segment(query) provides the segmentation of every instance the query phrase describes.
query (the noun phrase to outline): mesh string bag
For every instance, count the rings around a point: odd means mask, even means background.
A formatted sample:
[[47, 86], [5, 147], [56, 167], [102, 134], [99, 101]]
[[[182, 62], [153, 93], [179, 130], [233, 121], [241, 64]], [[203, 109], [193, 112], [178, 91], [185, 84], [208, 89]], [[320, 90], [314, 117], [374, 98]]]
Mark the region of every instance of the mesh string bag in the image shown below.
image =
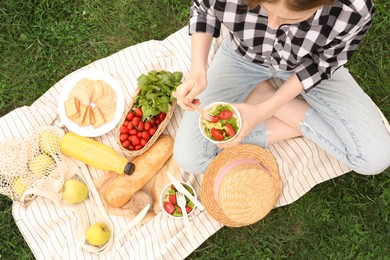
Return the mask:
[[[105, 210], [97, 190], [85, 164], [71, 159], [60, 152], [60, 141], [64, 134], [63, 130], [54, 126], [42, 126], [33, 131], [27, 138], [22, 138], [8, 139], [0, 144], [0, 193], [8, 197], [14, 202], [19, 201], [28, 206], [38, 195], [50, 200], [60, 209], [74, 212], [75, 219], [71, 223], [72, 230], [74, 238], [85, 251], [97, 254], [104, 254], [110, 251], [113, 244], [113, 238], [115, 230], [112, 222]], [[81, 205], [74, 205], [66, 203], [62, 199], [62, 189], [65, 181], [71, 178], [79, 179], [87, 185], [89, 190], [89, 205], [93, 211], [96, 221], [101, 221], [106, 223], [111, 231], [110, 239], [104, 246], [97, 247], [87, 244], [85, 236], [86, 229], [94, 222], [87, 213], [83, 210]]]
[[13, 201], [20, 201], [26, 204], [36, 196], [33, 193], [29, 194], [29, 190], [36, 190], [52, 192], [60, 192], [64, 183], [64, 175], [67, 170], [67, 164], [60, 154], [59, 141], [64, 134], [63, 130], [53, 126], [42, 126], [33, 131], [27, 138], [22, 138], [8, 139], [1, 144], [0, 149], [0, 193], [8, 197]]

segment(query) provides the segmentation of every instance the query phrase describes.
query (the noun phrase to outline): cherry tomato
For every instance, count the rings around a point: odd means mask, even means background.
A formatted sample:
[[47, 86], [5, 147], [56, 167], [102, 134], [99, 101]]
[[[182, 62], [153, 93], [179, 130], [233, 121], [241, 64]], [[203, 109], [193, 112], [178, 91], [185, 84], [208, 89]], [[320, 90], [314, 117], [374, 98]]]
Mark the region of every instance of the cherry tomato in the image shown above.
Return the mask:
[[131, 137], [131, 141], [132, 145], [136, 146], [139, 145], [140, 142], [140, 138], [136, 135], [134, 135]]
[[219, 119], [219, 117], [217, 116], [213, 116], [211, 120], [212, 123], [217, 123]]
[[124, 134], [128, 133], [129, 129], [128, 130], [127, 126], [121, 126], [120, 129], [120, 133]]
[[155, 125], [156, 123], [156, 119], [154, 116], [153, 119], [152, 117], [150, 121], [152, 125]]
[[123, 124], [123, 126], [127, 126], [129, 122], [128, 120], [125, 120]]
[[132, 120], [134, 118], [134, 114], [131, 112], [129, 112], [126, 117], [127, 120]]
[[137, 126], [138, 130], [139, 131], [143, 131], [144, 129], [144, 124], [145, 126], [144, 122], [140, 121]]
[[224, 137], [222, 131], [223, 130], [212, 128], [210, 132], [212, 136], [215, 140], [219, 141], [223, 140]]
[[120, 138], [121, 141], [124, 141], [128, 139], [129, 135], [127, 133], [125, 134], [121, 134], [119, 138]]
[[142, 132], [138, 132], [137, 135], [140, 139], [142, 136]]
[[144, 126], [144, 130], [147, 131], [151, 128], [152, 124], [151, 122], [145, 122]]
[[135, 146], [134, 146], [130, 144], [128, 149], [131, 150], [135, 150]]
[[219, 118], [222, 120], [226, 120], [232, 117], [233, 116], [233, 112], [229, 110], [222, 110], [219, 115]]
[[142, 131], [142, 138], [146, 140], [149, 140], [150, 136], [150, 133], [148, 131], [144, 131], [143, 133]]
[[127, 125], [127, 128], [130, 130], [134, 128], [134, 126], [132, 122], [133, 121], [129, 121]]
[[127, 140], [123, 142], [122, 141], [122, 145], [124, 148], [128, 148], [130, 144], [130, 142], [131, 141]]
[[153, 127], [149, 129], [149, 133], [151, 136], [154, 135], [157, 130], [157, 129], [154, 125]]
[[139, 125], [138, 124], [141, 120], [141, 118], [136, 116], [132, 119], [132, 121], [133, 125], [135, 126]]
[[136, 145], [135, 148], [135, 150], [140, 150], [144, 147], [141, 145]]
[[162, 112], [160, 112], [159, 117], [159, 121], [161, 122], [165, 119], [166, 115], [166, 113]]
[[139, 107], [138, 107], [134, 109], [134, 112], [135, 116], [142, 117], [143, 113], [142, 109]]
[[156, 121], [156, 125], [159, 125], [161, 122], [157, 117]]
[[236, 134], [234, 129], [233, 128], [230, 124], [226, 124], [225, 127], [227, 127], [227, 136], [232, 137], [230, 136], [234, 136]]
[[129, 133], [132, 137], [132, 135], [137, 135], [138, 131], [135, 129], [131, 129], [129, 132]]
[[147, 142], [148, 141], [142, 138], [140, 140], [140, 145], [145, 146]]

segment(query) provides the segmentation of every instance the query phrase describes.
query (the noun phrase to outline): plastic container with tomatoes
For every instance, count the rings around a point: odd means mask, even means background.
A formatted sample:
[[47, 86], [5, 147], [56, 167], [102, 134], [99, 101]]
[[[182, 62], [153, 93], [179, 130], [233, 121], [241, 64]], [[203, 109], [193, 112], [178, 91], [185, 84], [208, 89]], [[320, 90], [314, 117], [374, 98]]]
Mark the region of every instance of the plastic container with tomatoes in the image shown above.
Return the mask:
[[[177, 190], [176, 189], [172, 183], [168, 183], [163, 189], [160, 195], [160, 202], [161, 210], [167, 215], [174, 218], [182, 218], [183, 216], [182, 211], [177, 202], [176, 194]], [[195, 206], [193, 202], [186, 197], [186, 208], [187, 214], [192, 214], [196, 206]], [[188, 183], [182, 181], [178, 181], [194, 196], [196, 200], [197, 199], [197, 195], [193, 187]]]
[[216, 144], [228, 142], [235, 138], [235, 136], [239, 133], [241, 126], [241, 117], [239, 111], [232, 105], [228, 103], [224, 102], [216, 102], [209, 105], [205, 108], [213, 117], [211, 121], [206, 120], [200, 117], [199, 120], [199, 124], [200, 130], [204, 137]]

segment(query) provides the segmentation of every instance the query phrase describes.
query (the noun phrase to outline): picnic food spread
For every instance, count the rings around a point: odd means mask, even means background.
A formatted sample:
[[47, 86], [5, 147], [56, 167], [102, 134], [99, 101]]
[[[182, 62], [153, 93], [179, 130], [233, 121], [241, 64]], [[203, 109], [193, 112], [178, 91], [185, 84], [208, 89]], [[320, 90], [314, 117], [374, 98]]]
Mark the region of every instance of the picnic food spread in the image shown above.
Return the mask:
[[[120, 146], [125, 155], [135, 157], [130, 161], [125, 157], [120, 155], [111, 147], [75, 132], [71, 130], [65, 134], [53, 137], [51, 133], [43, 133], [39, 143], [41, 153], [34, 156], [29, 162], [29, 171], [39, 177], [44, 177], [56, 167], [56, 163], [53, 158], [60, 153], [98, 169], [117, 173], [105, 187], [104, 193], [99, 194], [112, 207], [121, 208], [127, 205], [136, 213], [146, 212], [153, 203], [153, 197], [142, 189], [163, 167], [172, 155], [174, 140], [170, 135], [161, 135], [169, 121], [177, 102], [171, 94], [181, 82], [182, 72], [152, 71], [142, 75], [138, 79], [138, 90], [129, 105], [128, 109], [123, 115], [122, 122], [118, 124], [117, 139]], [[59, 103], [59, 108], [63, 108], [68, 119], [82, 127], [89, 126], [98, 129], [111, 120], [117, 115], [117, 95], [114, 89], [103, 80], [86, 78], [82, 78], [76, 82], [69, 92], [67, 99]], [[239, 130], [240, 118], [236, 110], [229, 104], [225, 103], [210, 107], [209, 112], [214, 116], [211, 121], [202, 121], [202, 129], [206, 132], [208, 137], [218, 141], [231, 140]], [[172, 183], [161, 193], [160, 200], [164, 212], [173, 217], [182, 217], [184, 209], [186, 214], [194, 212], [195, 206], [193, 201], [196, 196], [195, 190], [188, 184], [182, 182], [177, 190]], [[75, 179], [68, 179], [62, 186], [62, 200], [70, 205], [74, 205], [84, 202], [88, 197], [90, 185]], [[85, 239], [89, 246], [103, 247], [110, 246], [109, 242], [113, 233], [106, 223], [100, 221], [93, 224], [86, 230]], [[20, 196], [26, 188], [22, 178], [17, 178], [14, 182], [14, 192]], [[184, 192], [185, 200], [179, 207], [177, 196], [178, 189]], [[54, 148], [47, 143], [54, 143]], [[87, 247], [86, 250], [94, 250]]]
[[102, 80], [95, 80], [84, 78], [78, 82], [71, 90], [67, 99], [64, 104], [66, 115], [70, 120], [76, 123], [80, 126], [87, 126], [91, 125], [95, 128], [99, 127], [113, 119], [116, 113], [116, 101], [117, 99], [116, 94], [112, 87]]

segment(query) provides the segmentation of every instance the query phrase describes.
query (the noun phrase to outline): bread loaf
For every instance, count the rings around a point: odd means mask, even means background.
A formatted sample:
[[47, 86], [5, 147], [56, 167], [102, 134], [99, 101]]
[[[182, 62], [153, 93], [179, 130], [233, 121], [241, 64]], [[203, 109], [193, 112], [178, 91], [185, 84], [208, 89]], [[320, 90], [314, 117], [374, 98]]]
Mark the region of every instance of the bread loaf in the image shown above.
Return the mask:
[[105, 198], [110, 205], [116, 207], [121, 207], [126, 204], [137, 191], [141, 190], [146, 183], [158, 172], [173, 153], [173, 138], [167, 135], [161, 135], [157, 140], [147, 151], [135, 158], [132, 162], [135, 166], [133, 174], [129, 176], [124, 174], [118, 175], [108, 186], [105, 193]]

